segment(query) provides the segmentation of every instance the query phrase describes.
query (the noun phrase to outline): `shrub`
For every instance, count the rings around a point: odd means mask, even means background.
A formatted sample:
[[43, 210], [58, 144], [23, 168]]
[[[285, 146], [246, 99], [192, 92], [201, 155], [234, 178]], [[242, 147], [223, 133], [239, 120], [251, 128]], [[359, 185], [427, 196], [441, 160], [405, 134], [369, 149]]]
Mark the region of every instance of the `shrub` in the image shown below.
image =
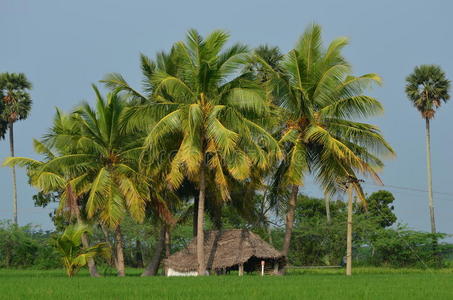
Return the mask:
[[32, 267], [42, 269], [54, 268], [59, 266], [58, 258], [50, 242], [51, 233], [42, 231], [37, 228], [30, 225], [23, 226], [19, 226], [12, 224], [9, 222], [0, 222], [0, 267], [7, 268], [25, 268]]

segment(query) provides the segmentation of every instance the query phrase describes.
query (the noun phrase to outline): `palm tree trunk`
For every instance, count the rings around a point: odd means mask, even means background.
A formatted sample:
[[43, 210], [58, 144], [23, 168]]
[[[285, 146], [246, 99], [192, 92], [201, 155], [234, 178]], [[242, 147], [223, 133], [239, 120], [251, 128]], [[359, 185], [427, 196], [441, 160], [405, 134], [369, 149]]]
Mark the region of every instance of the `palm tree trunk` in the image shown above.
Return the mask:
[[346, 267], [346, 275], [348, 276], [352, 275], [352, 220], [353, 204], [352, 189], [352, 185], [353, 184], [349, 183], [348, 190], [348, 206], [347, 213], [348, 211], [347, 220], [347, 247], [346, 260], [347, 258]]
[[138, 239], [136, 239], [135, 252], [136, 265], [138, 268], [142, 268], [144, 267], [142, 246], [141, 241]]
[[330, 207], [330, 199], [326, 192], [325, 195], [325, 200], [326, 214], [327, 224], [331, 224], [331, 220]]
[[[268, 210], [263, 212], [264, 217], [265, 215], [265, 221], [264, 225], [266, 228], [266, 229], [268, 236], [268, 241], [272, 246], [272, 230], [270, 222], [271, 212], [270, 214], [270, 209]], [[263, 209], [261, 210], [263, 211]]]
[[427, 151], [426, 152], [427, 164], [428, 186], [429, 208], [431, 227], [431, 231], [434, 235], [436, 232], [435, 218], [434, 211], [433, 199], [432, 182], [432, 178], [431, 159], [430, 138], [430, 126], [429, 119], [425, 117], [426, 123], [426, 147]]
[[[15, 166], [13, 166], [12, 169], [13, 189], [13, 224], [17, 225], [18, 224], [18, 220], [17, 199], [17, 192], [16, 173]], [[15, 157], [14, 144], [14, 137], [13, 122], [9, 122], [9, 133], [10, 151], [11, 157]]]
[[168, 258], [171, 254], [171, 235], [170, 226], [166, 225], [165, 228], [165, 257]]
[[120, 225], [118, 225], [115, 230], [116, 250], [116, 264], [119, 278], [120, 277], [124, 277], [125, 275], [124, 254], [124, 249], [123, 240]]
[[[105, 225], [101, 224], [100, 225], [101, 229], [103, 233], [105, 242], [112, 250], [113, 248], [110, 238], [109, 233], [109, 232]], [[113, 254], [108, 262], [109, 266], [116, 268], [116, 256], [114, 251], [113, 250]]]
[[157, 273], [160, 263], [165, 242], [165, 234], [166, 230], [164, 225], [163, 224], [160, 230], [158, 242], [154, 251], [154, 253], [150, 263], [148, 265], [144, 271], [141, 275], [142, 277], [147, 276], [155, 276]]
[[198, 206], [197, 223], [197, 252], [198, 272], [198, 276], [202, 276], [205, 275], [206, 268], [205, 264], [204, 249], [204, 218], [205, 196], [206, 185], [205, 178], [205, 166], [203, 160], [200, 169], [200, 185]]
[[[97, 270], [94, 259], [93, 258], [89, 258], [88, 261], [88, 266], [89, 272], [91, 277], [101, 277]], [[85, 248], [89, 248], [89, 245], [88, 236], [86, 232], [85, 231], [82, 235], [81, 239], [83, 247]]]
[[193, 237], [196, 237], [197, 235], [198, 226], [197, 228], [198, 209], [199, 197], [198, 195], [194, 197], [194, 201], [193, 216]]
[[[93, 258], [89, 258], [88, 260], [88, 264], [89, 272], [91, 277], [100, 277], [100, 275], [97, 270], [94, 259]], [[84, 232], [81, 237], [82, 244], [85, 249], [88, 248], [89, 248], [89, 243], [88, 236], [86, 232]], [[76, 208], [76, 213], [77, 223], [81, 225], [83, 224], [83, 220], [81, 219], [80, 212], [78, 206]]]
[[269, 244], [273, 245], [271, 244], [273, 243], [272, 236], [272, 231], [270, 226], [268, 223], [267, 228], [268, 240]]
[[288, 207], [286, 217], [285, 233], [283, 246], [282, 250], [282, 254], [287, 258], [289, 251], [294, 221], [296, 204], [297, 200], [298, 190], [298, 186], [293, 184], [290, 197], [288, 204]]

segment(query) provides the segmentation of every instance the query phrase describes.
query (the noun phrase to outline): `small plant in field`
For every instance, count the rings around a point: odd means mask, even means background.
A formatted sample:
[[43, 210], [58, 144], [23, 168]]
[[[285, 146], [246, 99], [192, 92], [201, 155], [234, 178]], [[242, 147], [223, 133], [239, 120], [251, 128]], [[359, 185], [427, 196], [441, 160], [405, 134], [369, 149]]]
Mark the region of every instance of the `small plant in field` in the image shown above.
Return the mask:
[[102, 256], [106, 258], [109, 258], [111, 254], [111, 250], [106, 243], [100, 243], [88, 248], [83, 248], [81, 238], [84, 233], [90, 234], [92, 230], [86, 225], [78, 224], [76, 225], [71, 225], [67, 227], [62, 235], [58, 236], [55, 240], [55, 246], [58, 252], [61, 254], [63, 263], [67, 274], [70, 277], [74, 276], [83, 266], [87, 265], [89, 259], [98, 256]]

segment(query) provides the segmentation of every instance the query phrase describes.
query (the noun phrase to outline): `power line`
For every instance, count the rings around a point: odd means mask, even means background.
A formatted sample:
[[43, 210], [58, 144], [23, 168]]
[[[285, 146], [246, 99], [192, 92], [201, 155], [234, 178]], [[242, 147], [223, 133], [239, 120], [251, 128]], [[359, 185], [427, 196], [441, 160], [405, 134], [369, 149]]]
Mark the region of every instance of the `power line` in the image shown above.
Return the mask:
[[[383, 184], [382, 185], [374, 183], [375, 182], [364, 181], [363, 184], [370, 185], [377, 187], [381, 187], [397, 189], [405, 191], [410, 191], [420, 193], [428, 193], [428, 191], [422, 189], [395, 185]], [[446, 199], [441, 199], [444, 200], [451, 200], [453, 201], [453, 193], [452, 193], [433, 191], [433, 194], [441, 195], [446, 196], [452, 197], [452, 198]], [[318, 184], [314, 181], [306, 180], [306, 182], [310, 182], [310, 183], [315, 185]]]
[[[363, 184], [372, 185], [378, 187], [386, 187], [398, 189], [403, 190], [418, 192], [424, 193], [428, 193], [428, 191], [426, 190], [416, 188], [400, 186], [384, 184], [385, 185], [380, 185], [373, 183], [365, 181], [365, 183]], [[433, 191], [433, 194], [444, 195], [453, 197], [453, 193], [450, 193]]]

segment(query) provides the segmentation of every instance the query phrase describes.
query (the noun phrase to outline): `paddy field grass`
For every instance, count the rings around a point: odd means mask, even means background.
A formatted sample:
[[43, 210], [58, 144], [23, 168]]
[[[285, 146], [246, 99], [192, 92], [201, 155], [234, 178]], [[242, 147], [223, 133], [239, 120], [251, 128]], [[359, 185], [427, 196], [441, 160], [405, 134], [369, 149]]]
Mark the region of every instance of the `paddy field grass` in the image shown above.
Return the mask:
[[240, 277], [235, 275], [200, 277], [177, 277], [167, 278], [162, 276], [139, 278], [140, 270], [128, 270], [128, 277], [118, 278], [108, 274], [102, 278], [90, 278], [85, 270], [72, 278], [67, 278], [63, 270], [0, 270], [0, 299], [167, 299], [332, 299], [453, 299], [453, 269], [427, 270], [372, 268], [356, 268], [353, 277], [345, 277], [342, 270], [294, 270], [283, 276], [263, 276], [251, 275]]

